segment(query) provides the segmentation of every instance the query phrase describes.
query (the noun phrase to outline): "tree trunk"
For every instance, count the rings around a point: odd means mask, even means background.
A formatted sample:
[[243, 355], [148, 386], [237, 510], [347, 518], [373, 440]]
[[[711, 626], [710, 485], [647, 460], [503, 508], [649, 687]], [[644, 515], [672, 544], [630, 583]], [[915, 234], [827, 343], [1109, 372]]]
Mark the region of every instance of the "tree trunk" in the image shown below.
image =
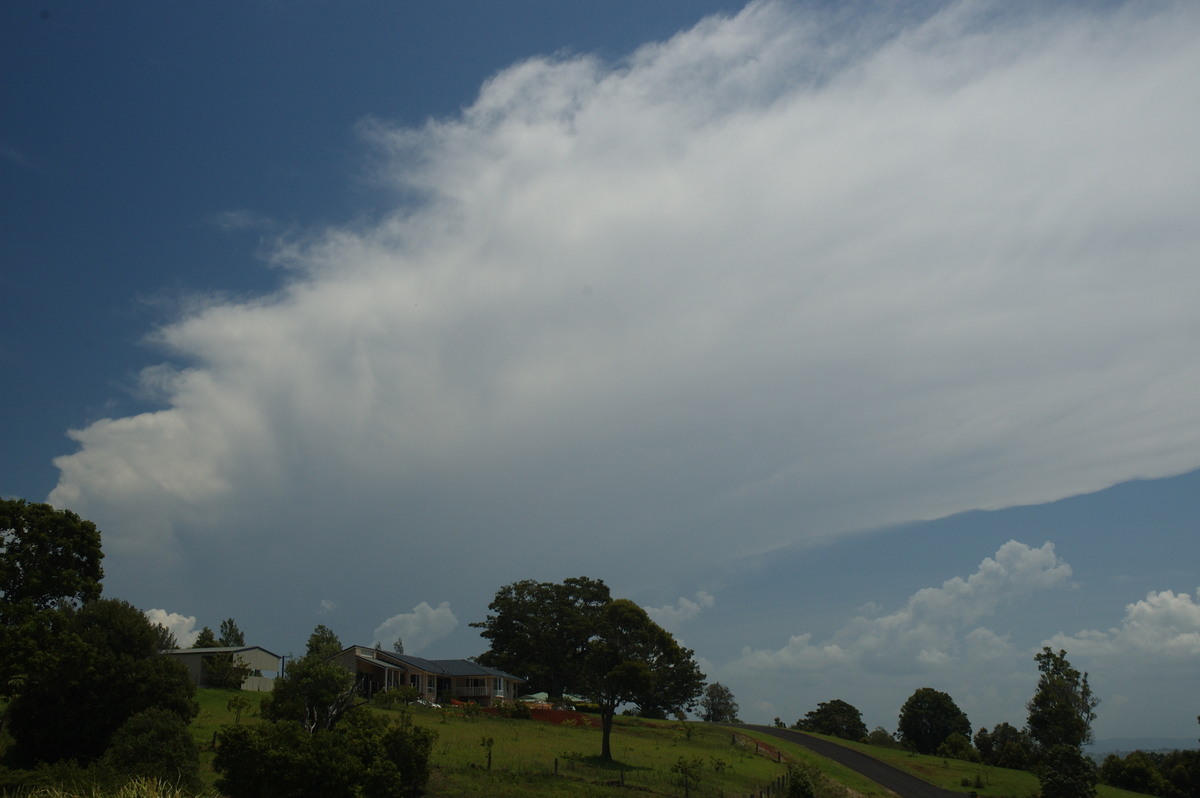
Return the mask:
[[615, 713], [615, 707], [601, 706], [602, 736], [602, 741], [601, 760], [608, 762], [612, 761], [610, 738], [613, 725], [613, 720]]

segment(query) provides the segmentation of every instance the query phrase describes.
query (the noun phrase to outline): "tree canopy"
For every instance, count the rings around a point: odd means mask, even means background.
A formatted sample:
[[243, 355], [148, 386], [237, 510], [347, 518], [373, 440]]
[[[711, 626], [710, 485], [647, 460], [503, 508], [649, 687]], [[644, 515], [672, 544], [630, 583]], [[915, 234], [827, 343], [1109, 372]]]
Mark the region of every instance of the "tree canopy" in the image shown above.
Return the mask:
[[898, 725], [898, 733], [901, 740], [921, 754], [934, 754], [942, 743], [954, 733], [970, 740], [971, 726], [967, 717], [948, 694], [925, 686], [915, 691], [902, 707]]
[[481, 664], [525, 677], [529, 691], [546, 691], [551, 697], [560, 698], [568, 687], [578, 682], [586, 654], [602, 608], [611, 601], [610, 591], [603, 581], [584, 577], [575, 577], [556, 583], [525, 580], [503, 586], [489, 605], [486, 621], [469, 624], [482, 630], [479, 635], [490, 642], [490, 649], [476, 659]]
[[8, 711], [16, 758], [20, 762], [75, 760], [86, 764], [103, 754], [115, 732], [132, 716], [152, 708], [167, 710], [186, 722], [195, 716], [194, 687], [185, 666], [158, 653], [158, 633], [140, 610], [119, 599], [96, 599], [76, 608], [68, 606], [55, 612], [53, 646], [45, 652], [37, 669], [31, 671]]
[[581, 691], [599, 706], [602, 725], [602, 759], [611, 760], [611, 730], [616, 708], [625, 703], [634, 703], [643, 709], [650, 707], [673, 712], [682, 712], [692, 708], [703, 689], [704, 676], [694, 661], [692, 651], [678, 645], [672, 636], [651, 620], [642, 608], [628, 599], [616, 599], [603, 606], [587, 647], [582, 675]]
[[1035, 657], [1041, 675], [1034, 695], [1027, 704], [1028, 713], [1027, 726], [1030, 736], [1041, 749], [1048, 749], [1055, 745], [1067, 745], [1079, 748], [1092, 741], [1091, 725], [1095, 718], [1095, 709], [1100, 700], [1092, 694], [1087, 675], [1073, 668], [1067, 659], [1065, 649], [1055, 652], [1046, 646]]
[[703, 695], [700, 699], [701, 717], [705, 722], [724, 722], [733, 723], [738, 722], [739, 707], [731, 690], [719, 682], [714, 682], [706, 687]]
[[858, 741], [868, 736], [868, 730], [862, 719], [860, 710], [843, 700], [837, 699], [819, 703], [817, 708], [808, 712], [805, 717], [797, 721], [793, 728], [814, 733], [832, 735], [844, 739]]
[[103, 572], [100, 564], [102, 557], [100, 533], [94, 524], [67, 510], [59, 510], [47, 504], [28, 503], [20, 499], [0, 500], [0, 695], [13, 696], [27, 673], [39, 666], [35, 662], [48, 648], [54, 611], [61, 606], [77, 607], [84, 602], [100, 598]]

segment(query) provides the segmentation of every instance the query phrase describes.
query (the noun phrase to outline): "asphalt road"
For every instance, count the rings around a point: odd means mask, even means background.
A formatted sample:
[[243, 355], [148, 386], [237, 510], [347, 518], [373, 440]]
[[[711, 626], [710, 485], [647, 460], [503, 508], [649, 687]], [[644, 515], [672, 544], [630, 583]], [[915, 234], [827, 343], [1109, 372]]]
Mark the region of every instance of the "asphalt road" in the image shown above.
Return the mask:
[[768, 726], [746, 726], [746, 728], [802, 745], [823, 756], [855, 771], [895, 793], [902, 798], [963, 798], [964, 793], [948, 791], [935, 786], [869, 756], [829, 741], [791, 730]]

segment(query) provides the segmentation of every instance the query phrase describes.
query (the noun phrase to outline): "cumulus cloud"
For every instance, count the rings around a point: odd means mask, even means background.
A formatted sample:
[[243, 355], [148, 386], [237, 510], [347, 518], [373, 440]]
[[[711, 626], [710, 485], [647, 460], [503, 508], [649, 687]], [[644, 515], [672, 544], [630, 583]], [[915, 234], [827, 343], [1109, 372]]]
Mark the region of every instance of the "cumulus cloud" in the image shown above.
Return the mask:
[[1163, 661], [1186, 662], [1190, 667], [1200, 655], [1200, 603], [1190, 593], [1165, 590], [1149, 592], [1146, 598], [1127, 605], [1120, 625], [1104, 631], [1086, 630], [1070, 635], [1058, 634], [1046, 644], [1096, 661], [1143, 661], [1147, 658]]
[[668, 631], [675, 633], [686, 623], [697, 618], [704, 609], [714, 606], [715, 598], [706, 591], [699, 591], [694, 594], [694, 598], [680, 597], [675, 605], [667, 605], [660, 607], [645, 607], [647, 613], [653, 621]]
[[[965, 510], [1050, 500], [1131, 478], [1179, 473], [1200, 463], [1200, 315], [1196, 314], [1200, 169], [1193, 138], [1200, 116], [1191, 77], [1200, 71], [1200, 6], [1188, 2], [1012, 11], [1006, 3], [948, 3], [926, 17], [892, 18], [882, 5], [858, 17], [760, 1], [610, 63], [591, 56], [530, 59], [491, 77], [462, 114], [411, 128], [368, 119], [361, 130], [386, 155], [380, 178], [398, 186], [397, 208], [377, 221], [324, 230], [274, 253], [290, 280], [279, 292], [250, 301], [217, 300], [197, 307], [153, 335], [172, 362], [146, 371], [164, 399], [160, 409], [71, 431], [79, 450], [55, 460], [62, 476], [50, 499], [100, 522], [111, 559], [256, 547], [273, 552], [279, 574], [353, 567], [362, 579], [393, 577], [398, 563], [415, 592], [440, 590], [450, 561], [460, 584], [493, 586], [524, 567], [533, 552], [545, 568], [589, 567], [643, 584], [661, 578], [664, 562], [680, 573], [803, 538]], [[932, 665], [960, 656], [943, 630], [967, 626], [1007, 589], [1044, 587], [1045, 552], [1027, 551], [1033, 562], [996, 564], [826, 644], [801, 640], [769, 658], [821, 664], [901, 644], [908, 660]]]
[[967, 578], [953, 577], [938, 587], [925, 588], [913, 594], [902, 608], [881, 617], [858, 617], [850, 621], [829, 640], [817, 642], [810, 633], [795, 634], [782, 649], [770, 650], [745, 649], [735, 667], [763, 671], [825, 672], [853, 667], [867, 672], [935, 672], [949, 665], [960, 665], [965, 659], [982, 660], [1013, 653], [1003, 638], [988, 629], [972, 625], [995, 611], [1000, 605], [1037, 592], [1067, 586], [1072, 568], [1058, 557], [1051, 542], [1036, 549], [1016, 541], [1009, 541]]
[[170, 613], [161, 609], [151, 609], [144, 612], [149, 621], [153, 624], [165, 627], [175, 636], [176, 640], [181, 648], [191, 647], [199, 635], [200, 630], [196, 629], [196, 616], [186, 616], [176, 613]]
[[374, 639], [389, 648], [398, 639], [402, 641], [406, 653], [413, 654], [421, 652], [431, 644], [445, 638], [458, 627], [458, 621], [447, 602], [442, 602], [435, 608], [423, 601], [414, 608], [412, 612], [397, 614], [386, 620], [374, 630]]

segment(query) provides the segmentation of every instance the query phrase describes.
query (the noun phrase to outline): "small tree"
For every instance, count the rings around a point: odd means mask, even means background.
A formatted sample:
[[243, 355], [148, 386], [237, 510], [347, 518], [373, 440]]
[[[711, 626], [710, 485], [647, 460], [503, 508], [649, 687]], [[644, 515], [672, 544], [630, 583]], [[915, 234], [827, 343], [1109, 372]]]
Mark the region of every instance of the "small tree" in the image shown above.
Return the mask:
[[393, 651], [397, 654], [403, 655], [405, 653], [404, 646], [402, 639], [398, 637], [393, 644]]
[[1097, 769], [1091, 759], [1084, 755], [1079, 747], [1063, 744], [1052, 746], [1043, 752], [1036, 771], [1041, 787], [1041, 798], [1088, 798], [1096, 794], [1095, 786], [1098, 778]]
[[733, 723], [738, 722], [738, 714], [739, 708], [730, 689], [719, 682], [714, 682], [706, 687], [704, 693], [699, 702], [701, 710], [701, 717], [703, 721], [720, 723], [724, 722]]

